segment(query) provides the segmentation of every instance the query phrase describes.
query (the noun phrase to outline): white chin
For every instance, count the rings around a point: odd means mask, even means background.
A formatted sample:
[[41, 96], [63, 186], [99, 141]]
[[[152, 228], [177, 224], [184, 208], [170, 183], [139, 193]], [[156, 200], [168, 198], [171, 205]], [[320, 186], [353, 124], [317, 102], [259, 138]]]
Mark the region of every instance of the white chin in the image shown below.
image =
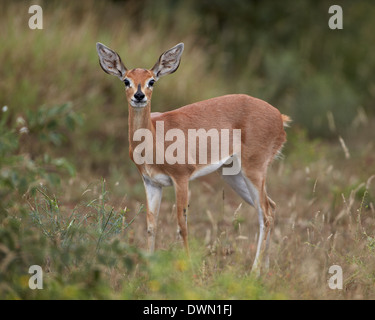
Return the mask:
[[142, 108], [146, 107], [147, 103], [147, 101], [145, 102], [139, 102], [131, 101], [130, 103], [132, 107], [138, 108]]

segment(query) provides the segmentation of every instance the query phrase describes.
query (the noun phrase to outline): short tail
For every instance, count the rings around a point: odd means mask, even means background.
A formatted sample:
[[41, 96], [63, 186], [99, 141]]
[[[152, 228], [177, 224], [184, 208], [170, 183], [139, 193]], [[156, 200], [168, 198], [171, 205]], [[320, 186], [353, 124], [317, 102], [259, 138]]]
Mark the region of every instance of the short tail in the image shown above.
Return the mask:
[[292, 120], [289, 116], [282, 114], [281, 115], [283, 123], [284, 128], [285, 127], [289, 127], [291, 122], [292, 122]]

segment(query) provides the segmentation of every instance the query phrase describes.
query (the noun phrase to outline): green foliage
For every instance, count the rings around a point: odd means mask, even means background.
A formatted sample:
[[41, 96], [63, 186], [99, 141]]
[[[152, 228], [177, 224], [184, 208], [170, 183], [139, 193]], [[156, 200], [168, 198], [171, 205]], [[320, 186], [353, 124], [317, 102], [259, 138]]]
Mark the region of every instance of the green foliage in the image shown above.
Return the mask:
[[[54, 158], [46, 153], [38, 152], [46, 149], [43, 145], [45, 137], [49, 137], [45, 142], [60, 143], [68, 138], [64, 131], [67, 126], [73, 129], [75, 125], [81, 123], [80, 118], [71, 108], [70, 104], [65, 104], [61, 106], [54, 106], [49, 109], [45, 107], [38, 108], [35, 113], [28, 111], [26, 119], [18, 117], [16, 121], [12, 121], [10, 115], [11, 111], [6, 107], [1, 115], [0, 126], [0, 193], [2, 200], [0, 205], [0, 209], [2, 213], [20, 205], [18, 201], [27, 193], [33, 195], [38, 186], [45, 184], [56, 186], [61, 182], [57, 171], [65, 171], [71, 176], [75, 176], [75, 168], [68, 160], [62, 157], [58, 158]], [[32, 146], [27, 143], [35, 139], [39, 142]]]
[[[37, 117], [33, 112], [28, 112], [26, 118], [18, 117], [14, 122], [11, 116], [12, 110], [3, 106], [0, 123], [0, 241], [1, 245], [0, 254], [0, 283], [0, 296], [18, 298], [25, 290], [25, 273], [32, 264], [45, 264], [46, 244], [46, 238], [35, 233], [35, 229], [30, 227], [30, 222], [26, 214], [29, 209], [28, 198], [36, 196], [37, 191], [43, 186], [56, 187], [60, 186], [60, 176], [67, 172], [72, 177], [75, 173], [75, 168], [66, 158], [53, 158], [46, 153], [33, 155], [29, 153], [30, 147], [26, 142], [40, 137], [45, 133], [55, 132], [62, 140], [67, 136], [62, 132], [67, 123], [61, 124], [66, 118], [62, 117], [62, 106], [55, 106], [49, 109], [44, 107], [36, 110]], [[34, 125], [36, 117], [48, 118], [48, 122], [54, 125], [38, 126]], [[50, 212], [55, 212], [58, 208], [56, 199], [50, 199], [49, 204]], [[70, 110], [70, 117], [77, 119], [80, 117]], [[51, 114], [51, 110], [60, 111]], [[39, 141], [33, 145], [39, 146]]]
[[[197, 245], [193, 245], [193, 255], [190, 260], [182, 250], [178, 249], [171, 249], [167, 251], [160, 251], [145, 259], [137, 275], [138, 279], [137, 284], [143, 289], [139, 291], [130, 291], [131, 287], [124, 291], [126, 294], [125, 298], [160, 299], [188, 300], [195, 299], [225, 300], [230, 299], [246, 300], [253, 299], [282, 299], [287, 297], [282, 294], [276, 293], [270, 293], [268, 289], [262, 282], [251, 276], [244, 274], [239, 270], [229, 268], [225, 271], [219, 271], [213, 272], [209, 263]], [[133, 278], [132, 283], [137, 279]]]
[[[295, 105], [300, 106], [293, 111], [292, 117], [297, 124], [306, 129], [311, 137], [319, 137], [324, 138], [331, 137], [335, 134], [340, 133], [344, 133], [346, 128], [349, 128], [356, 116], [356, 111], [360, 100], [358, 95], [350, 84], [340, 80], [331, 79], [330, 75], [315, 75], [306, 79], [301, 85], [299, 92], [296, 96]], [[331, 120], [331, 129], [329, 122]], [[316, 96], [317, 99], [311, 98]]]
[[82, 116], [74, 111], [72, 103], [65, 103], [65, 104], [53, 106], [54, 107], [42, 106], [35, 111], [27, 110], [26, 113], [28, 128], [31, 134], [35, 134], [35, 138], [42, 143], [47, 142], [52, 144], [55, 146], [61, 146], [65, 141], [66, 143], [67, 136], [66, 132], [70, 131], [74, 131], [77, 126], [82, 126], [83, 122]]
[[[211, 58], [205, 67], [208, 73], [217, 73], [218, 77], [225, 79], [225, 84], [234, 92], [240, 91], [265, 99], [283, 111], [292, 115], [295, 125], [300, 125], [306, 128], [310, 137], [330, 137], [345, 133], [350, 126], [360, 106], [373, 115], [373, 103], [375, 96], [373, 76], [370, 71], [375, 65], [375, 58], [371, 53], [374, 49], [371, 32], [375, 8], [371, 1], [340, 1], [344, 17], [344, 28], [340, 30], [331, 30], [328, 26], [330, 4], [324, 1], [305, 1], [297, 3], [294, 1], [272, 2], [234, 0], [229, 7], [227, 1], [219, 0], [202, 1], [196, 0], [190, 2], [165, 0], [156, 2], [147, 0], [138, 2], [137, 11], [143, 21], [157, 21], [161, 14], [171, 18], [158, 25], [158, 32], [169, 33], [172, 24], [179, 37], [187, 36], [180, 31], [185, 20], [190, 15], [193, 22], [189, 28], [189, 36], [197, 36], [205, 49], [202, 54], [209, 54]], [[333, 114], [336, 126], [335, 131], [330, 130], [327, 118], [329, 111]], [[183, 64], [190, 62], [184, 59]]]
[[[0, 267], [2, 271], [0, 275], [0, 297], [10, 299], [28, 299], [32, 298], [47, 299], [109, 298], [114, 296], [109, 285], [108, 273], [111, 268], [124, 268], [124, 270], [132, 270], [138, 256], [142, 259], [142, 254], [120, 241], [118, 237], [122, 236], [138, 214], [131, 220], [127, 222], [127, 211], [109, 209], [107, 202], [108, 193], [105, 189], [105, 183], [102, 181], [101, 192], [98, 197], [76, 207], [70, 212], [62, 209], [55, 196], [49, 196], [48, 191], [38, 188], [33, 200], [30, 204], [30, 209], [4, 218], [0, 226]], [[42, 266], [44, 273], [44, 290], [34, 291], [28, 287], [28, 267], [36, 264]]]

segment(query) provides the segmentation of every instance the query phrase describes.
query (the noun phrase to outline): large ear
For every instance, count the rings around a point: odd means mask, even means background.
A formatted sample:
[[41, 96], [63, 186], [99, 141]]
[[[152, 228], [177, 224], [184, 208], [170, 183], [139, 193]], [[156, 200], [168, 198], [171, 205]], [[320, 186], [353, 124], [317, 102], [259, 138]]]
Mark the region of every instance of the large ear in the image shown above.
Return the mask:
[[155, 76], [156, 80], [162, 76], [173, 73], [174, 72], [178, 69], [180, 62], [181, 56], [184, 49], [184, 44], [182, 43], [177, 44], [177, 45], [163, 53], [160, 57], [158, 61], [151, 70], [152, 70]]
[[109, 74], [114, 75], [118, 77], [122, 80], [127, 70], [122, 62], [120, 57], [116, 52], [102, 44], [98, 42], [96, 45], [97, 52], [99, 57], [99, 61], [100, 65], [105, 72]]

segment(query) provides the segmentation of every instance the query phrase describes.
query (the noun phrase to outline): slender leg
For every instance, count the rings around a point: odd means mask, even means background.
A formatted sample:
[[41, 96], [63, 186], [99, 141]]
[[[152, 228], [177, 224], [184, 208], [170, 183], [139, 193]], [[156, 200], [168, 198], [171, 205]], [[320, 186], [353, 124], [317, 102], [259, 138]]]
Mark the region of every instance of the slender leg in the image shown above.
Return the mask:
[[262, 254], [262, 249], [264, 241], [266, 235], [268, 239], [269, 232], [268, 232], [266, 220], [264, 214], [264, 210], [262, 207], [262, 203], [259, 191], [257, 190], [261, 189], [261, 183], [255, 184], [252, 182], [261, 181], [254, 178], [250, 181], [250, 174], [253, 172], [249, 172], [247, 176], [242, 170], [241, 172], [235, 175], [226, 175], [222, 174], [223, 179], [229, 184], [236, 193], [244, 199], [247, 203], [256, 208], [258, 213], [259, 227], [259, 237], [258, 241], [256, 254], [252, 268], [252, 272], [259, 274], [260, 270], [260, 262]]
[[148, 242], [147, 240], [149, 253], [153, 253], [155, 248], [155, 239], [157, 228], [157, 223], [160, 206], [162, 195], [162, 187], [154, 183], [146, 177], [143, 178], [146, 193], [147, 201], [147, 224]]
[[[255, 260], [253, 266], [252, 270], [256, 271], [258, 275], [260, 271], [260, 262], [264, 256], [265, 262], [264, 266], [267, 271], [269, 267], [269, 249], [271, 232], [273, 227], [273, 213], [276, 206], [274, 202], [267, 196], [265, 186], [265, 179], [262, 180], [261, 187], [258, 187], [260, 191], [258, 198], [258, 208], [257, 206], [260, 229], [260, 233], [258, 241], [257, 251]], [[249, 187], [251, 187], [250, 184], [249, 182]]]
[[[276, 208], [276, 204], [275, 203], [270, 197], [266, 196], [269, 205], [267, 209], [268, 213], [268, 219], [266, 222], [266, 226], [267, 230], [266, 235], [265, 254], [265, 269], [268, 270], [269, 268], [269, 250], [271, 234], [272, 233], [274, 221], [273, 221]], [[265, 190], [264, 188], [264, 192], [266, 192]]]
[[[256, 208], [258, 212], [259, 230], [259, 235], [256, 254], [251, 271], [256, 273], [258, 276], [260, 273], [260, 269], [261, 255], [262, 247], [264, 239], [265, 231], [264, 218], [264, 214], [262, 209], [260, 205], [258, 191], [254, 190], [250, 192], [253, 196], [255, 200], [256, 204]], [[250, 186], [249, 189], [251, 188]]]
[[263, 256], [265, 256], [265, 267], [268, 268], [269, 262], [268, 251], [271, 231], [273, 223], [273, 216], [271, 208], [274, 208], [275, 206], [274, 202], [267, 196], [265, 186], [265, 178], [263, 177], [258, 179], [255, 177], [250, 178], [248, 174], [246, 179], [245, 179], [247, 187], [251, 196], [254, 201], [254, 205], [258, 212], [259, 228], [259, 235], [256, 254], [252, 268], [252, 272], [254, 272], [258, 275], [260, 274], [261, 262]]
[[187, 226], [187, 221], [188, 199], [188, 180], [179, 180], [174, 182], [175, 192], [176, 196], [176, 200], [177, 218], [180, 234], [183, 240], [184, 245], [188, 255], [189, 255], [188, 235]]
[[264, 253], [265, 257], [264, 267], [267, 272], [269, 269], [269, 251], [270, 241], [271, 233], [271, 229], [269, 229], [266, 233], [266, 241]]

